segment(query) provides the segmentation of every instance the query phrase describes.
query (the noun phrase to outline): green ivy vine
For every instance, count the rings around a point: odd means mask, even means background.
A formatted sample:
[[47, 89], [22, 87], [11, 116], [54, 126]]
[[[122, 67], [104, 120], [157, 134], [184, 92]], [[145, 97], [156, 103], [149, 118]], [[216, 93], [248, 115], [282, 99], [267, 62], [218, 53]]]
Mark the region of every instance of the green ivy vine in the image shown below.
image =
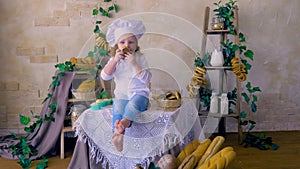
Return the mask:
[[[104, 3], [108, 3], [110, 2], [113, 4], [111, 5], [106, 8], [105, 8], [101, 6], [97, 8], [94, 8], [92, 12], [93, 17], [94, 16], [98, 16], [98, 15], [106, 17], [112, 17], [111, 11], [113, 11], [117, 13], [119, 11], [119, 7], [115, 2], [114, 0], [103, 0]], [[95, 22], [94, 34], [95, 33], [99, 33], [100, 31], [100, 27], [98, 26], [102, 23], [102, 19], [101, 21], [100, 19]]]
[[[239, 51], [241, 63], [245, 65], [246, 74], [248, 74], [252, 66], [249, 62], [254, 60], [254, 52], [246, 47], [248, 46], [242, 44], [246, 43], [246, 39], [243, 33], [239, 31], [238, 37], [240, 43], [234, 43], [232, 40], [228, 39], [224, 42], [220, 42], [223, 48], [223, 53], [225, 54], [224, 61], [224, 66], [232, 66], [231, 61], [235, 56], [236, 51]], [[236, 10], [236, 6], [237, 0], [230, 0], [223, 5], [221, 0], [213, 4], [217, 7], [214, 9], [215, 15], [219, 17], [224, 18], [224, 27], [228, 29], [232, 35], [238, 35], [234, 27], [234, 22], [233, 24], [234, 16], [234, 10]], [[257, 112], [257, 106], [256, 104], [258, 100], [256, 93], [262, 90], [257, 86], [252, 86], [251, 82], [248, 81], [246, 85], [246, 90], [242, 91], [241, 95], [243, 99], [250, 107], [249, 112]], [[240, 112], [240, 116], [242, 120], [240, 125], [249, 125], [248, 131], [251, 131], [255, 126], [256, 122], [252, 120], [247, 120], [247, 113], [244, 111]], [[235, 87], [232, 92], [228, 93], [228, 96], [231, 101], [228, 105], [233, 104], [235, 105], [237, 97], [237, 91]], [[234, 112], [230, 108], [230, 113]]]
[[[243, 110], [239, 112], [239, 116], [241, 119], [241, 125], [248, 126], [248, 130], [245, 138], [242, 143], [246, 146], [250, 146], [249, 145], [257, 147], [260, 149], [268, 149], [267, 147], [271, 145], [272, 149], [276, 149], [279, 147], [277, 145], [271, 142], [269, 137], [267, 138], [263, 137], [263, 135], [259, 136], [249, 133], [255, 128], [256, 122], [249, 118], [247, 112], [251, 112], [253, 113], [257, 112], [257, 105], [258, 97], [256, 94], [261, 91], [260, 87], [251, 85], [253, 84], [248, 81], [245, 86], [242, 90], [241, 95], [243, 99], [249, 106], [248, 110]], [[248, 74], [252, 66], [249, 62], [254, 60], [254, 52], [245, 45], [246, 39], [243, 33], [239, 32], [238, 36], [240, 44], [234, 43], [232, 40], [228, 39], [224, 42], [220, 43], [223, 49], [224, 62], [224, 66], [232, 66], [231, 61], [235, 56], [236, 51], [239, 51], [241, 64], [244, 64], [246, 70], [246, 74]], [[223, 0], [219, 0], [218, 2], [212, 4], [216, 7], [213, 11], [217, 17], [223, 18], [224, 22], [224, 28], [229, 30], [229, 34], [233, 35], [237, 35], [234, 25], [234, 10], [236, 10], [236, 6], [237, 0], [229, 0], [225, 3], [223, 3]], [[201, 87], [199, 90], [200, 100], [203, 104], [209, 111], [210, 98], [211, 94], [211, 90]], [[237, 88], [232, 89], [234, 90], [228, 92], [227, 95], [229, 102], [229, 114], [233, 114], [237, 103]], [[209, 62], [210, 54], [207, 52], [203, 58], [204, 65], [209, 65], [208, 60]], [[195, 60], [195, 65], [199, 64], [201, 60], [199, 54]]]
[[[6, 148], [12, 150], [14, 156], [18, 156], [19, 159], [18, 164], [24, 169], [29, 169], [31, 166], [31, 162], [30, 158], [37, 155], [37, 151], [32, 145], [28, 144], [28, 141], [26, 136], [19, 136], [15, 133], [11, 133], [11, 135], [19, 141], [16, 144], [10, 145]], [[31, 111], [31, 117], [29, 116], [19, 114], [19, 120], [22, 125], [24, 125], [24, 131], [29, 134], [34, 132], [36, 128], [41, 126], [45, 121], [49, 121], [53, 122], [55, 120], [54, 115], [56, 111], [57, 107], [57, 103], [58, 102], [54, 101], [47, 106], [51, 110], [49, 115], [46, 115], [43, 117], [36, 115]], [[74, 68], [71, 62], [67, 61], [64, 63], [60, 63], [55, 65], [56, 68], [60, 71], [57, 75], [52, 77], [52, 81], [49, 87], [49, 91], [53, 90], [58, 86], [60, 85], [60, 78], [65, 75], [66, 70], [67, 71], [73, 71]], [[39, 169], [43, 169], [47, 167], [48, 165], [48, 159], [44, 156], [42, 156], [42, 161], [38, 162], [36, 168]], [[48, 100], [52, 98], [52, 94], [48, 93], [46, 97], [42, 102], [42, 104], [46, 102]], [[30, 125], [28, 124], [33, 123]], [[31, 120], [34, 119], [36, 120]]]
[[[6, 148], [12, 150], [14, 156], [17, 156], [19, 159], [18, 164], [24, 169], [29, 169], [31, 166], [31, 162], [30, 158], [37, 155], [37, 150], [33, 146], [28, 144], [27, 136], [19, 136], [15, 133], [11, 132], [11, 136], [19, 141], [16, 144], [10, 145]], [[34, 132], [36, 128], [41, 126], [45, 121], [49, 121], [53, 122], [55, 120], [54, 115], [56, 111], [57, 107], [57, 103], [58, 102], [54, 101], [47, 107], [51, 110], [50, 114], [43, 117], [36, 115], [31, 111], [31, 117], [24, 115], [19, 115], [19, 120], [22, 125], [24, 125], [24, 131], [28, 134]], [[65, 71], [74, 71], [74, 65], [69, 61], [64, 62], [56, 64], [55, 67], [60, 71], [57, 75], [52, 77], [52, 81], [48, 89], [49, 91], [55, 88], [60, 85], [60, 78], [65, 75]], [[103, 0], [104, 3], [112, 2], [112, 5], [105, 8], [101, 6], [93, 9], [92, 14], [94, 16], [100, 15], [106, 17], [112, 17], [111, 11], [119, 12], [119, 8], [116, 4], [114, 0]], [[89, 51], [88, 56], [94, 56], [95, 54], [99, 54], [102, 56], [109, 54], [105, 50], [95, 47], [93, 51]], [[36, 168], [39, 169], [43, 169], [48, 167], [48, 159], [44, 156], [42, 156], [42, 161], [38, 162]], [[99, 33], [102, 37], [104, 34], [100, 30], [99, 26], [102, 22], [101, 20], [97, 20], [95, 23], [94, 33]], [[97, 98], [107, 98], [107, 91], [101, 91]], [[42, 102], [43, 105], [47, 100], [51, 99], [53, 95], [49, 92]], [[98, 72], [101, 68], [100, 64], [95, 72], [91, 72], [92, 74], [96, 74], [96, 79], [99, 72]]]

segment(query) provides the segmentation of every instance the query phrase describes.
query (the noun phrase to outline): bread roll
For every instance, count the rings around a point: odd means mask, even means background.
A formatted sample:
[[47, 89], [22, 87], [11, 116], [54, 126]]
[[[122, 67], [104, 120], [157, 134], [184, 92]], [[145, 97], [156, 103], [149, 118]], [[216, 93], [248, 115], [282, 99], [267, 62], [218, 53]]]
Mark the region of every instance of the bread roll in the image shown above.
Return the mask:
[[182, 151], [181, 151], [177, 157], [177, 158], [179, 162], [179, 164], [181, 164], [185, 158], [189, 155], [197, 148], [200, 143], [201, 142], [197, 139], [192, 141], [187, 145], [186, 145]]
[[199, 161], [206, 151], [209, 146], [211, 142], [211, 141], [210, 139], [206, 139], [204, 140], [200, 143], [196, 149], [192, 154], [196, 157], [197, 162]]
[[201, 165], [215, 154], [219, 151], [221, 147], [225, 140], [226, 139], [222, 136], [218, 136], [216, 137], [215, 137], [209, 146], [204, 154], [201, 158], [199, 162], [198, 163], [198, 168]]
[[194, 167], [197, 163], [196, 157], [192, 154], [191, 154], [186, 157], [178, 168], [179, 169], [193, 169]]
[[208, 160], [203, 164], [199, 166], [198, 164], [197, 169], [211, 169], [209, 168], [223, 169], [227, 168], [231, 162], [235, 159], [236, 155], [232, 147], [226, 147], [214, 155]]

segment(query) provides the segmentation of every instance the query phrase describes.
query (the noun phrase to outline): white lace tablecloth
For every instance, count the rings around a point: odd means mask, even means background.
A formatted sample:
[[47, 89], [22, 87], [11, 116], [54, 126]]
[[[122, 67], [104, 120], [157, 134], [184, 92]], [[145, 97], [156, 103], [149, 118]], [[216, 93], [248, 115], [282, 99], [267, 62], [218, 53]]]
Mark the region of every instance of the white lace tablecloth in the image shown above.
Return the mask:
[[185, 100], [179, 108], [171, 110], [158, 109], [154, 106], [140, 115], [135, 122], [133, 122], [131, 127], [126, 129], [125, 134], [123, 152], [117, 152], [111, 141], [112, 135], [111, 123], [112, 123], [112, 107], [107, 107], [100, 110], [94, 110], [88, 109], [82, 113], [75, 123], [74, 128], [80, 141], [87, 142], [91, 150], [92, 156], [97, 162], [102, 160], [103, 166], [109, 166], [109, 168], [117, 168], [121, 169], [134, 168], [137, 163], [139, 163], [146, 166], [157, 157], [170, 150], [179, 144], [183, 146], [185, 144], [194, 139], [198, 139], [202, 140], [205, 138], [200, 133], [202, 128], [199, 120], [198, 113], [192, 100]]

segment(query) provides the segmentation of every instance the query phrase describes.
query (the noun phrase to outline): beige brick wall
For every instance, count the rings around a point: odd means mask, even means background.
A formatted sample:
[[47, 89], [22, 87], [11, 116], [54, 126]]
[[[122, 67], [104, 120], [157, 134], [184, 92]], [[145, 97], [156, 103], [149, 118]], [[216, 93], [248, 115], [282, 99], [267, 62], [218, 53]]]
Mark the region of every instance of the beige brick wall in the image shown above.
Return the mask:
[[[41, 108], [41, 102], [48, 93], [48, 88], [55, 70], [54, 65], [79, 55], [87, 41], [93, 33], [92, 9], [97, 5], [98, 0], [47, 0], [34, 2], [26, 1], [19, 2], [15, 1], [0, 1], [1, 20], [0, 37], [0, 55], [1, 61], [0, 74], [0, 135], [9, 131], [22, 132], [21, 127], [18, 123], [18, 114], [31, 110], [38, 114]], [[247, 36], [247, 46], [255, 52], [253, 67], [248, 78], [255, 86], [260, 86], [263, 91], [260, 95], [257, 112], [252, 116], [257, 123], [256, 130], [299, 130], [299, 106], [300, 95], [296, 92], [300, 91], [299, 82], [299, 45], [299, 20], [300, 10], [294, 7], [299, 5], [300, 1], [284, 0], [272, 1], [271, 7], [268, 1], [251, 0], [253, 1], [239, 1], [240, 30]], [[121, 11], [113, 16], [117, 18], [138, 13], [151, 12], [157, 12], [177, 17], [190, 23], [201, 30], [203, 22], [203, 11], [205, 6], [213, 6], [211, 1], [203, 0], [179, 1], [175, 3], [171, 0], [157, 0], [151, 1], [139, 0], [131, 1], [118, 1]], [[188, 46], [179, 40], [173, 39], [168, 42], [155, 37], [145, 37], [141, 44], [144, 49], [150, 46], [168, 51], [180, 55], [183, 61], [190, 66], [193, 62], [194, 56], [186, 50]], [[236, 120], [228, 118], [227, 127], [229, 131], [236, 131]], [[103, 18], [103, 25], [109, 23], [112, 19]], [[187, 26], [186, 35], [190, 33]], [[169, 32], [174, 31], [170, 28]]]

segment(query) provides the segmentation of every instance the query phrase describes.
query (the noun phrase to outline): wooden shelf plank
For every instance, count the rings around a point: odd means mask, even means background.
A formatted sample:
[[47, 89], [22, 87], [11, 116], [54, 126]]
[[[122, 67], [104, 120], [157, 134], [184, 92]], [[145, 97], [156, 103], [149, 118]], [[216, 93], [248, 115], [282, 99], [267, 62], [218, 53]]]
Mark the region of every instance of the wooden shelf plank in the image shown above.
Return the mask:
[[206, 66], [204, 67], [208, 70], [232, 70], [232, 67], [228, 66]]
[[85, 74], [83, 75], [88, 74], [89, 74], [89, 71], [75, 71], [77, 75], [78, 74]]
[[236, 114], [227, 114], [213, 113], [205, 111], [200, 111], [199, 113], [200, 117], [202, 115], [207, 116], [220, 117], [220, 118], [223, 117], [240, 117]]
[[95, 99], [81, 99], [71, 98], [67, 100], [69, 101], [67, 102], [91, 102], [97, 100]]
[[206, 30], [206, 33], [209, 34], [219, 34], [226, 33], [230, 33], [230, 30]]

